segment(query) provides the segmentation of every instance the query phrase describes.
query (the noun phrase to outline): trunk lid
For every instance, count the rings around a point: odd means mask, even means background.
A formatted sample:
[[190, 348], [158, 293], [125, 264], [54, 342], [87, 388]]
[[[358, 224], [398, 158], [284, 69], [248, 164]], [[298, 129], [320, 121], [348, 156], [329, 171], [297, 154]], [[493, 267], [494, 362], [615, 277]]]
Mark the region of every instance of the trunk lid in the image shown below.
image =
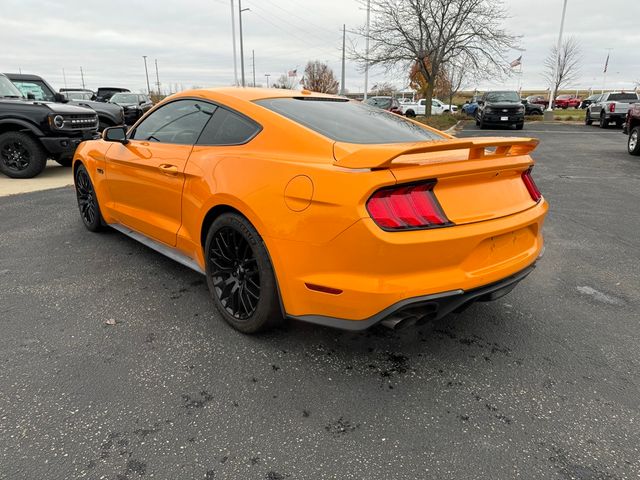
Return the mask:
[[537, 139], [525, 138], [484, 137], [480, 138], [450, 139], [440, 141], [405, 144], [361, 145], [334, 143], [335, 166], [352, 169], [388, 169], [394, 175], [397, 184], [413, 183], [428, 180], [437, 180], [434, 193], [448, 219], [459, 225], [498, 218], [520, 212], [536, 205], [522, 179], [522, 174], [534, 164], [529, 154], [538, 144]]

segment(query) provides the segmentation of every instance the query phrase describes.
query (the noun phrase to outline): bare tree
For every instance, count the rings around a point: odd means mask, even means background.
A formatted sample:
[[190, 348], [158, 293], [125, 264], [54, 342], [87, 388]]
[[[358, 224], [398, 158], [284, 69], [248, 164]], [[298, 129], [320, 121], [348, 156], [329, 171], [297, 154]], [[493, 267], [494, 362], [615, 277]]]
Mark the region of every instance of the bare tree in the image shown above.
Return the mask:
[[[507, 49], [516, 47], [517, 38], [501, 26], [507, 16], [502, 0], [371, 0], [371, 11], [372, 19], [369, 30], [370, 49], [368, 57], [364, 52], [352, 51], [352, 55], [363, 65], [379, 65], [388, 69], [401, 65], [407, 69], [415, 64], [428, 84], [425, 92], [427, 112], [429, 116], [435, 81], [444, 67], [458, 57], [465, 56], [468, 63], [465, 67], [470, 70], [481, 71], [488, 75], [499, 73], [507, 74], [509, 66], [505, 54]], [[366, 36], [366, 28], [362, 26], [360, 33]]]
[[382, 82], [374, 85], [371, 90], [377, 95], [386, 96], [394, 96], [397, 92], [397, 88], [393, 85], [388, 82]]
[[273, 84], [273, 88], [286, 89], [295, 89], [298, 83], [297, 77], [291, 77], [286, 74], [282, 74]]
[[305, 89], [316, 92], [336, 94], [338, 91], [339, 84], [331, 68], [325, 63], [317, 61], [309, 61], [305, 69], [304, 76], [301, 82]]
[[[562, 44], [560, 50], [560, 55], [558, 55], [557, 45], [550, 49], [549, 54], [544, 63], [545, 69], [543, 75], [545, 79], [551, 86], [555, 86], [554, 92], [558, 92], [562, 88], [572, 83], [578, 79], [580, 74], [580, 64], [582, 57], [580, 44], [575, 37], [568, 37]], [[550, 99], [552, 102], [556, 99]]]
[[453, 106], [453, 98], [463, 87], [464, 89], [465, 82], [469, 80], [469, 76], [463, 60], [458, 59], [456, 62], [446, 66], [446, 70], [447, 82], [449, 90], [448, 89], [449, 104]]

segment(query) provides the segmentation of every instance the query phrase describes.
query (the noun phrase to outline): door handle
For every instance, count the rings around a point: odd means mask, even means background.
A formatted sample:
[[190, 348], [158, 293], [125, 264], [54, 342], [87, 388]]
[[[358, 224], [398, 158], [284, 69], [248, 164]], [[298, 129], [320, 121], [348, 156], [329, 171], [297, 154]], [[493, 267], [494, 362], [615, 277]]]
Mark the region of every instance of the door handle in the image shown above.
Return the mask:
[[162, 164], [158, 167], [162, 172], [163, 173], [171, 175], [176, 175], [178, 172], [178, 167], [174, 165], [168, 164]]

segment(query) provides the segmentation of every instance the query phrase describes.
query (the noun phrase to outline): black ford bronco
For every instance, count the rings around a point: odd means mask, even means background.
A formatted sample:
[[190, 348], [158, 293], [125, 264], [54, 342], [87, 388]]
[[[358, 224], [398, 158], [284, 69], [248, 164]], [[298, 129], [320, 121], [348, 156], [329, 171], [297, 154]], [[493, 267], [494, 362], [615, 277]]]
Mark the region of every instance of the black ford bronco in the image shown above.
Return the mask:
[[31, 178], [41, 173], [45, 168], [47, 158], [51, 158], [64, 166], [71, 166], [72, 156], [81, 141], [97, 137], [98, 119], [95, 111], [84, 107], [25, 99], [22, 94], [5, 75], [0, 74], [0, 171], [11, 178]]

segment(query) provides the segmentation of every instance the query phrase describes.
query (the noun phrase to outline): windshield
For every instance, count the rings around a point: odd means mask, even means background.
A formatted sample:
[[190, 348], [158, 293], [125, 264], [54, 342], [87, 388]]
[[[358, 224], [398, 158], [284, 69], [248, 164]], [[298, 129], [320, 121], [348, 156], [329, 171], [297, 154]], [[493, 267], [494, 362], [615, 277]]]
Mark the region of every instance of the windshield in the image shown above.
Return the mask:
[[444, 139], [439, 134], [414, 123], [400, 116], [363, 103], [330, 98], [306, 97], [308, 98], [274, 98], [255, 101], [260, 105], [316, 132], [335, 141], [360, 144], [378, 144], [429, 141]]
[[486, 102], [515, 102], [519, 103], [520, 99], [519, 95], [514, 91], [506, 91], [502, 92], [493, 92], [487, 93], [486, 98]]
[[23, 96], [19, 90], [15, 86], [7, 77], [0, 76], [0, 97], [17, 98], [22, 98]]
[[42, 101], [55, 101], [54, 93], [41, 81], [14, 80], [13, 82], [16, 86], [22, 93], [25, 98], [29, 94], [33, 94], [35, 100]]
[[120, 93], [116, 93], [111, 97], [110, 102], [113, 103], [138, 103], [138, 99], [137, 95], [133, 94]]
[[66, 92], [63, 94], [67, 99], [72, 100], [91, 100], [92, 96], [92, 94], [88, 92]]

